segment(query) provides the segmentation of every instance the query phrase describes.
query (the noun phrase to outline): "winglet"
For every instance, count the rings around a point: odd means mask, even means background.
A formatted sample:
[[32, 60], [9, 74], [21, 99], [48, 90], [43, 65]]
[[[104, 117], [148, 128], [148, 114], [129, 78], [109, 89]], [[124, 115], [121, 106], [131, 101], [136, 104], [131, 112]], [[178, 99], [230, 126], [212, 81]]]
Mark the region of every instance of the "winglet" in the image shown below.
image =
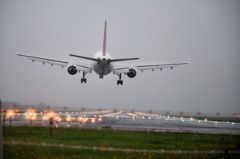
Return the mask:
[[103, 56], [107, 55], [106, 54], [106, 36], [107, 32], [106, 34], [107, 28], [107, 21], [105, 21], [104, 34], [103, 47]]

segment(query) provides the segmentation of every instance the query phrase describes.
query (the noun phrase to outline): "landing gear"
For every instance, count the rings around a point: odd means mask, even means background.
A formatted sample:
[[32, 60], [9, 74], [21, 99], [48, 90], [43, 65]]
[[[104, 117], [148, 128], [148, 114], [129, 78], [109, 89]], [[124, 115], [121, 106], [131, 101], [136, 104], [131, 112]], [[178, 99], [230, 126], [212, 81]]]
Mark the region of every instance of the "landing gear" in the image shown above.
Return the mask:
[[118, 86], [119, 84], [123, 85], [123, 81], [122, 80], [118, 80], [117, 83]]
[[117, 85], [121, 84], [122, 85], [123, 85], [123, 81], [121, 79], [121, 74], [118, 74], [119, 78], [119, 80], [117, 80]]
[[86, 83], [87, 81], [87, 79], [85, 78], [81, 78], [81, 83]]
[[103, 75], [100, 75], [99, 78], [102, 79], [103, 79]]
[[86, 73], [84, 71], [83, 73], [83, 78], [81, 78], [81, 83], [86, 83], [87, 81], [87, 79], [85, 77]]

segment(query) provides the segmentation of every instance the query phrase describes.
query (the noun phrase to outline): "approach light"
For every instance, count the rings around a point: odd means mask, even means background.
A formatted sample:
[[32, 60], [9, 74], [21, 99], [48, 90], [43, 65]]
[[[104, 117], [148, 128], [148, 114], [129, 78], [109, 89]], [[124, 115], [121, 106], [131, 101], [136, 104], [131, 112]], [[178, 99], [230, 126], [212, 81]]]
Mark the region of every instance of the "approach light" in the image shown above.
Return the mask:
[[81, 117], [79, 117], [78, 120], [81, 121], [84, 119]]
[[32, 119], [32, 116], [36, 115], [35, 114], [35, 110], [31, 109], [29, 110], [28, 110], [26, 114], [29, 119]]
[[59, 121], [60, 117], [58, 116], [56, 116], [55, 119], [57, 121]]
[[207, 122], [207, 119], [205, 117], [204, 121]]
[[8, 110], [7, 112], [7, 116], [12, 117], [14, 116], [14, 111], [12, 110]]
[[120, 116], [116, 116], [116, 119], [120, 118], [118, 117]]
[[85, 117], [83, 120], [83, 122], [86, 122], [87, 121]]
[[98, 121], [102, 121], [102, 118], [98, 118]]
[[183, 122], [186, 120], [182, 119], [182, 123]]
[[232, 126], [233, 125], [236, 123], [232, 122]]
[[93, 123], [95, 123], [95, 118], [92, 118], [91, 121]]
[[42, 118], [45, 122], [47, 120], [47, 116], [43, 116]]
[[71, 117], [69, 115], [66, 119], [68, 122], [71, 121]]
[[54, 112], [49, 112], [49, 117], [52, 118], [54, 117]]

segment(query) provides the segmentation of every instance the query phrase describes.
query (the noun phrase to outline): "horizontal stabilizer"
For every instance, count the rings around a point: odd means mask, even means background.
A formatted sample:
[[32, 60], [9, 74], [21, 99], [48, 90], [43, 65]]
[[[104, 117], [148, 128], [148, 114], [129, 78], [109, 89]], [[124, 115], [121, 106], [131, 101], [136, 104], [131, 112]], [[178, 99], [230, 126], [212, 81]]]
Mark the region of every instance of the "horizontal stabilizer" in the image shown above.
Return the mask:
[[110, 59], [109, 62], [114, 62], [127, 61], [134, 60], [138, 60], [140, 58], [127, 58], [123, 59]]
[[71, 56], [80, 58], [94, 61], [98, 61], [98, 59], [94, 58], [81, 56], [77, 55], [69, 54]]

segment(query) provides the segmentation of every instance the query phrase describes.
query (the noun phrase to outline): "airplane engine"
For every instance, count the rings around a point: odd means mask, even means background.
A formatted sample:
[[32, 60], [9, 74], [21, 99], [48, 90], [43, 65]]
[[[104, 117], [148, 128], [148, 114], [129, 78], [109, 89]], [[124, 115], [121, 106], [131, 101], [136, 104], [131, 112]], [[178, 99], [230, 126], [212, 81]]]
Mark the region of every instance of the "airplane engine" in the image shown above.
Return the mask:
[[77, 72], [76, 66], [73, 66], [73, 65], [68, 68], [68, 73], [71, 75], [75, 75]]
[[133, 69], [129, 69], [129, 73], [128, 71], [127, 76], [130, 78], [134, 78], [136, 75], [137, 74], [135, 70]]

